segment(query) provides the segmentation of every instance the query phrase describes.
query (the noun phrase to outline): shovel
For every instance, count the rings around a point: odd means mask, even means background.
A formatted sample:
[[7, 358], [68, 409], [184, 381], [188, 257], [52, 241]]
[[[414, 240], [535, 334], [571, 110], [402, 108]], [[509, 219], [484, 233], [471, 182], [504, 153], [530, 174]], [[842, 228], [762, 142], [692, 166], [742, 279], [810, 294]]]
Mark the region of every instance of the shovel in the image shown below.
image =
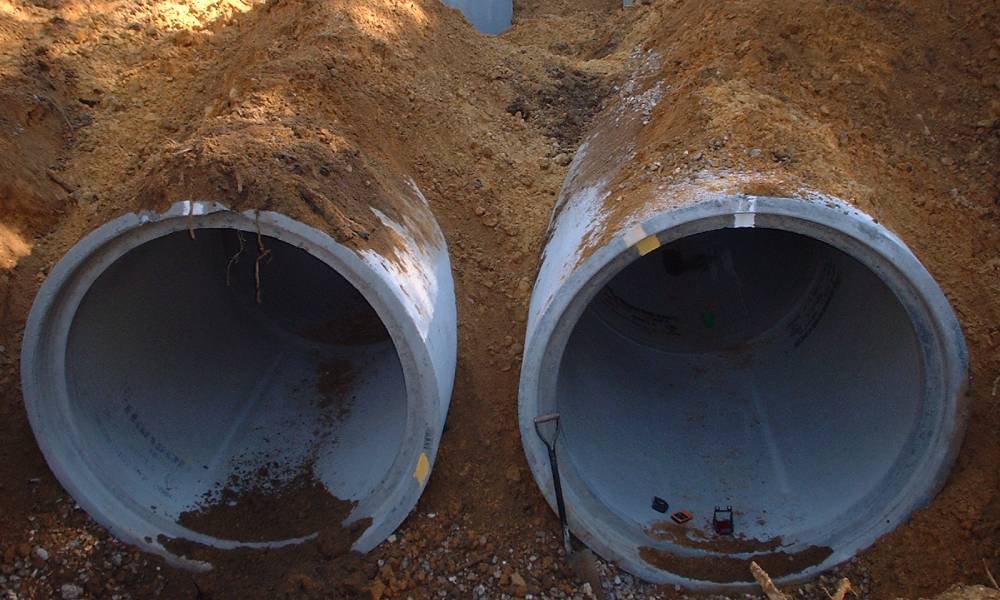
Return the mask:
[[[587, 547], [574, 551], [568, 524], [567, 516], [561, 483], [555, 446], [560, 432], [560, 415], [556, 413], [537, 416], [534, 420], [534, 427], [539, 438], [547, 448], [556, 500], [558, 514], [562, 531], [563, 543], [567, 560], [579, 579], [590, 584], [593, 593], [596, 598], [603, 597], [602, 581], [596, 556]], [[542, 433], [542, 425], [549, 425], [552, 430], [551, 440]]]

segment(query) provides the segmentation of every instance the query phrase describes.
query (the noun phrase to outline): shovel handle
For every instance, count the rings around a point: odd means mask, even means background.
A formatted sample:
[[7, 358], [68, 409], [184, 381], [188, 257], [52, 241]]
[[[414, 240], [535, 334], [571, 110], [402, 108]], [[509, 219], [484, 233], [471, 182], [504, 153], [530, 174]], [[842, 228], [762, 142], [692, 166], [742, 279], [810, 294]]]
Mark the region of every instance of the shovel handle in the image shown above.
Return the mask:
[[[547, 448], [550, 464], [552, 481], [556, 497], [557, 509], [563, 536], [563, 540], [567, 557], [571, 556], [572, 548], [562, 487], [555, 446], [559, 433], [559, 412], [537, 416], [534, 420], [535, 431]], [[555, 431], [551, 443], [542, 435], [540, 426], [550, 422], [555, 422]]]
[[[534, 427], [537, 435], [549, 450], [551, 454], [559, 434], [559, 421], [560, 417], [559, 413], [550, 413], [535, 417], [534, 422]], [[555, 423], [555, 430], [551, 442], [542, 433], [541, 425], [553, 422]]]
[[560, 417], [559, 413], [550, 413], [535, 417], [534, 422], [537, 425], [543, 424], [551, 421], [558, 420]]

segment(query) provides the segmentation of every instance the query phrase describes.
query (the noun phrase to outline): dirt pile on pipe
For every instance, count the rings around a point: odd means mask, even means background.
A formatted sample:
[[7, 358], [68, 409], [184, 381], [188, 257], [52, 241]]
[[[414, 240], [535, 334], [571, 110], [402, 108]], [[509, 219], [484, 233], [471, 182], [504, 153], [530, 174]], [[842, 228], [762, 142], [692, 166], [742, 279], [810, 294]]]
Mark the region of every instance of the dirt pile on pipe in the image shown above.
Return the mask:
[[[586, 119], [594, 105], [564, 110], [560, 96], [591, 94], [559, 83], [566, 76], [598, 86], [622, 84], [632, 49], [658, 51], [666, 93], [642, 155], [616, 185], [639, 186], [652, 171], [680, 179], [712, 162], [756, 174], [740, 190], [791, 192], [808, 172], [810, 186], [864, 201], [867, 211], [892, 222], [937, 277], [961, 314], [974, 359], [973, 426], [954, 478], [937, 502], [866, 557], [881, 596], [933, 594], [956, 580], [982, 581], [980, 556], [1000, 571], [987, 503], [997, 486], [996, 411], [990, 402], [1000, 335], [997, 303], [996, 111], [997, 17], [988, 3], [952, 2], [949, 10], [892, 3], [827, 3], [658, 1], [622, 15], [619, 1], [586, 7], [594, 13], [581, 21], [573, 3], [522, 2], [523, 19], [502, 39], [483, 38], [437, 2], [275, 3], [268, 9], [242, 2], [126, 2], [98, 10], [82, 2], [4, 2], [1, 54], [21, 73], [40, 72], [63, 93], [49, 94], [70, 120], [69, 150], [49, 165], [65, 186], [50, 187], [39, 170], [17, 200], [26, 206], [59, 208], [40, 229], [18, 229], [17, 266], [0, 265], [0, 433], [0, 549], [39, 543], [65, 561], [67, 572], [43, 582], [28, 578], [23, 585], [43, 597], [86, 570], [98, 597], [116, 589], [147, 597], [167, 578], [190, 591], [189, 579], [123, 550], [79, 513], [51, 477], [29, 432], [20, 398], [16, 354], [27, 308], [48, 268], [77, 238], [135, 204], [131, 191], [145, 191], [143, 202], [165, 202], [151, 182], [167, 182], [242, 202], [240, 184], [274, 195], [272, 203], [360, 243], [369, 222], [345, 207], [371, 187], [400, 185], [377, 178], [383, 169], [412, 176], [429, 201], [449, 240], [459, 297], [461, 360], [449, 424], [433, 479], [418, 511], [400, 531], [400, 542], [377, 550], [391, 570], [383, 572], [369, 562], [359, 572], [420, 598], [444, 589], [456, 595], [469, 593], [464, 577], [501, 554], [511, 573], [479, 579], [492, 591], [520, 572], [534, 590], [570, 584], [558, 561], [537, 567], [558, 546], [535, 538], [555, 525], [525, 468], [516, 423], [517, 374], [527, 302], [551, 209], [575, 140], [554, 137], [549, 126], [567, 116]], [[62, 149], [59, 109], [50, 108], [43, 143]], [[253, 596], [274, 573], [247, 573], [236, 588]], [[377, 173], [345, 184], [326, 181], [320, 168], [328, 161], [340, 174]], [[305, 550], [282, 564], [320, 569], [322, 558]], [[28, 147], [24, 161], [4, 166], [4, 175], [24, 173], [24, 162], [47, 162]], [[277, 138], [297, 149], [287, 163], [255, 146], [279, 151]], [[315, 212], [302, 197], [299, 184], [322, 195]], [[444, 542], [469, 554], [469, 565], [440, 550]], [[507, 111], [523, 95], [537, 110]], [[4, 71], [0, 87], [15, 91], [20, 84]], [[118, 569], [110, 559], [121, 551], [131, 569]], [[3, 121], [4, 136], [30, 120]], [[593, 23], [603, 24], [598, 44], [588, 38]], [[4, 227], [23, 216], [0, 214]]]
[[[946, 11], [899, 4], [804, 4], [791, 9], [777, 3], [750, 2], [722, 3], [665, 2], [655, 5], [653, 18], [637, 25], [648, 37], [632, 54], [631, 78], [620, 88], [616, 102], [598, 119], [599, 138], [589, 138], [586, 154], [566, 183], [571, 190], [607, 189], [601, 211], [603, 225], [591, 235], [580, 261], [636, 222], [634, 217], [670, 201], [679, 207], [704, 193], [791, 197], [826, 194], [842, 198], [886, 225], [908, 243], [941, 283], [960, 316], [972, 347], [972, 421], [966, 448], [977, 447], [975, 457], [961, 462], [950, 485], [933, 505], [863, 558], [878, 574], [878, 595], [890, 595], [934, 585], [942, 566], [920, 548], [961, 546], [963, 558], [946, 561], [951, 577], [982, 575], [981, 557], [994, 557], [990, 538], [974, 525], [988, 520], [997, 475], [992, 463], [998, 458], [996, 439], [990, 432], [998, 417], [991, 400], [998, 371], [997, 340], [998, 196], [996, 157], [1000, 149], [996, 67], [998, 18], [997, 8], [971, 3]], [[922, 567], [903, 566], [909, 555], [919, 555]]]
[[[234, 208], [278, 211], [324, 231], [352, 247], [385, 250], [397, 241], [367, 208], [374, 206], [391, 219], [399, 213], [392, 202], [401, 195], [413, 198], [417, 186], [443, 207], [460, 253], [469, 258], [466, 307], [495, 288], [512, 310], [528, 290], [528, 283], [495, 266], [530, 262], [547, 209], [562, 174], [558, 154], [572, 151], [581, 123], [578, 115], [573, 134], [559, 131], [557, 94], [530, 116], [506, 110], [516, 94], [532, 96], [532, 88], [557, 87], [563, 79], [588, 87], [596, 84], [561, 62], [537, 55], [507, 57], [501, 42], [481, 38], [454, 13], [431, 1], [418, 3], [360, 3], [276, 2], [259, 6], [221, 5], [204, 20], [181, 5], [107, 15], [27, 6], [25, 11], [68, 16], [53, 45], [78, 71], [72, 90], [84, 98], [89, 123], [75, 132], [71, 157], [56, 167], [71, 190], [67, 217], [55, 235], [18, 265], [12, 313], [23, 315], [25, 299], [52, 261], [85, 232], [125, 212], [164, 209], [178, 199], [213, 199]], [[212, 560], [219, 570], [194, 578], [200, 591], [274, 598], [288, 576], [301, 581], [289, 594], [331, 594], [339, 598], [364, 592], [357, 586], [342, 589], [339, 581], [371, 583], [374, 562], [323, 552], [322, 539], [295, 549], [230, 554], [172, 546]], [[148, 590], [179, 595], [192, 588], [188, 575], [172, 571], [131, 584]], [[504, 429], [505, 418], [483, 418], [487, 412], [512, 410], [489, 397], [466, 408], [477, 422]], [[442, 495], [448, 505], [469, 492], [467, 470]], [[244, 518], [226, 519], [210, 510], [202, 516], [227, 531], [244, 529]], [[474, 504], [483, 522], [491, 521], [504, 499], [500, 492], [485, 504]], [[492, 451], [508, 463], [520, 460], [515, 439]], [[497, 315], [491, 338], [501, 339], [510, 332], [509, 319]], [[94, 577], [93, 594], [120, 587], [119, 581]], [[476, 461], [479, 481], [492, 481], [491, 460]], [[83, 37], [91, 25], [108, 32], [109, 44]], [[340, 512], [316, 506], [318, 518], [338, 524]], [[523, 210], [524, 197], [538, 197], [537, 208]], [[534, 127], [544, 119], [552, 141]], [[513, 362], [517, 356], [505, 344], [504, 361]], [[495, 123], [507, 123], [509, 130], [497, 135]], [[399, 582], [382, 574], [381, 579], [396, 587]], [[598, 95], [588, 93], [586, 102], [597, 103]], [[497, 272], [487, 283], [482, 272]], [[522, 227], [537, 234], [521, 237]]]

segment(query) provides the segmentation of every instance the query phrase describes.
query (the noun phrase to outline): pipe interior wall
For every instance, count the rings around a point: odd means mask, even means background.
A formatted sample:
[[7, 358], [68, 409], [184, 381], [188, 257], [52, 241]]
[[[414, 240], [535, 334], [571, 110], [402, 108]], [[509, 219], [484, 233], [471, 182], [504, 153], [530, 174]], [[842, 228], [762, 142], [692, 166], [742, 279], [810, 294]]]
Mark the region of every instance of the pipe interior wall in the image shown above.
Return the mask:
[[73, 420], [87, 446], [78, 450], [99, 466], [104, 486], [126, 490], [131, 502], [149, 509], [167, 535], [189, 537], [176, 521], [182, 512], [194, 509], [235, 476], [253, 478], [260, 469], [267, 469], [269, 484], [287, 480], [307, 469], [337, 498], [356, 500], [366, 497], [385, 476], [398, 451], [406, 418], [406, 394], [399, 358], [386, 329], [370, 305], [341, 275], [305, 251], [273, 238], [261, 238], [270, 255], [260, 263], [260, 304], [257, 300], [257, 238], [234, 230], [200, 229], [193, 241], [185, 230], [145, 243], [114, 262], [93, 284], [76, 312], [66, 348], [66, 370]]
[[838, 249], [795, 233], [761, 229], [723, 229], [683, 238], [642, 257], [621, 271], [592, 301], [573, 330], [560, 366], [556, 401], [565, 432], [562, 448], [595, 497], [653, 547], [660, 543], [655, 532], [670, 520], [650, 507], [655, 495], [697, 515], [692, 526], [712, 536], [713, 507], [731, 505], [737, 513], [737, 533], [741, 538], [761, 540], [781, 539], [788, 548], [817, 538], [817, 532], [832, 531], [844, 515], [860, 509], [910, 446], [923, 405], [921, 355], [912, 325], [897, 298], [871, 271]]
[[333, 526], [363, 522], [351, 548], [364, 553], [379, 544], [402, 523], [421, 495], [431, 473], [450, 400], [456, 359], [456, 317], [453, 282], [444, 238], [419, 194], [400, 208], [397, 221], [372, 208], [393, 242], [379, 247], [343, 245], [324, 232], [276, 212], [234, 211], [212, 202], [178, 202], [162, 213], [128, 213], [108, 222], [83, 238], [53, 267], [37, 295], [26, 325], [21, 364], [25, 407], [38, 444], [57, 478], [83, 509], [120, 539], [162, 556], [176, 566], [199, 570], [211, 565], [178, 554], [168, 540], [181, 539], [220, 549], [282, 546], [301, 542], [317, 534], [315, 520], [276, 519], [265, 531], [250, 531], [225, 518], [212, 520], [213, 509], [252, 511], [263, 502], [279, 502], [288, 493], [328, 494], [347, 516]]

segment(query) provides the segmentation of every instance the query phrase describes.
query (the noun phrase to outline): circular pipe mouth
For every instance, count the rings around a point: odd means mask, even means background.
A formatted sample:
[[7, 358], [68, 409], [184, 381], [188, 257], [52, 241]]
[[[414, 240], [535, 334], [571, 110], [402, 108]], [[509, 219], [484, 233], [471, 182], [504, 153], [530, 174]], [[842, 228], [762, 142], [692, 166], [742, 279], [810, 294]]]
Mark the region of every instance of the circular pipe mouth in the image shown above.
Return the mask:
[[[965, 419], [966, 354], [959, 326], [940, 289], [915, 257], [888, 230], [842, 202], [726, 197], [659, 214], [642, 223], [643, 236], [618, 237], [580, 265], [530, 326], [521, 385], [521, 429], [530, 465], [551, 505], [553, 494], [545, 451], [529, 427], [535, 415], [556, 412], [562, 416], [559, 461], [573, 532], [603, 555], [647, 580], [699, 588], [737, 587], [752, 582], [748, 564], [753, 559], [780, 582], [805, 578], [843, 561], [901, 523], [915, 509], [927, 503], [943, 483], [961, 441]], [[671, 516], [686, 511], [694, 518], [681, 524]]]
[[284, 546], [314, 537], [330, 518], [366, 525], [354, 549], [369, 550], [395, 529], [415, 503], [424, 483], [413, 476], [413, 464], [427, 463], [425, 442], [440, 433], [439, 403], [419, 333], [406, 309], [370, 265], [323, 233], [276, 213], [235, 213], [213, 205], [198, 204], [200, 214], [133, 214], [114, 220], [82, 240], [55, 267], [39, 293], [27, 324], [21, 372], [26, 406], [36, 437], [54, 473], [84, 509], [119, 537], [189, 568], [206, 566], [177, 556], [169, 541], [181, 539], [216, 548]]

